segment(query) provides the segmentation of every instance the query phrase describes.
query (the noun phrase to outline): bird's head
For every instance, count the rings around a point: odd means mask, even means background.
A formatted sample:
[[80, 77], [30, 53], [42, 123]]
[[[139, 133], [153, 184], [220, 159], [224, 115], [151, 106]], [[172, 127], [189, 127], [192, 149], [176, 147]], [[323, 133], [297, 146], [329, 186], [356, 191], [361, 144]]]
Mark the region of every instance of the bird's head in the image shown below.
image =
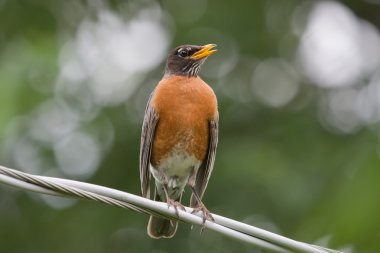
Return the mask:
[[214, 44], [208, 44], [203, 46], [191, 45], [184, 45], [176, 47], [175, 49], [171, 51], [167, 59], [165, 75], [177, 75], [184, 76], [193, 77], [197, 76], [200, 70], [200, 66], [202, 65], [206, 58], [216, 52], [217, 50], [215, 49], [216, 45]]

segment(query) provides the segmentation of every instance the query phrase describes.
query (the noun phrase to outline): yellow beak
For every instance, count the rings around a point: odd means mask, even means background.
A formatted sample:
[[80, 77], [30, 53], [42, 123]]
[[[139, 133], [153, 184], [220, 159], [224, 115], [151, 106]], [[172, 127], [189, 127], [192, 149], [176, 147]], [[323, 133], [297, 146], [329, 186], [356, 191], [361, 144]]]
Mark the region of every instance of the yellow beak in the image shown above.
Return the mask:
[[202, 47], [199, 51], [198, 51], [193, 54], [190, 58], [195, 60], [199, 60], [209, 56], [218, 51], [215, 49], [214, 48], [218, 45], [214, 44], [208, 44], [203, 46]]

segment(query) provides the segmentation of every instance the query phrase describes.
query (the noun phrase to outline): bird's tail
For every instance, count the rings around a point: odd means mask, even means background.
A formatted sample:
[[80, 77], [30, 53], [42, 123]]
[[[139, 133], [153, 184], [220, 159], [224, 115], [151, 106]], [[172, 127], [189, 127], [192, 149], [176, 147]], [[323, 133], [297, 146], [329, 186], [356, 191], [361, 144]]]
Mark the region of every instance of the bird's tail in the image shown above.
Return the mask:
[[[147, 228], [147, 232], [150, 237], [155, 239], [166, 238], [172, 238], [176, 232], [178, 226], [178, 222], [166, 219], [153, 216], [150, 216], [149, 222]], [[156, 190], [154, 201], [162, 201]], [[177, 200], [174, 201], [180, 201], [182, 193]]]

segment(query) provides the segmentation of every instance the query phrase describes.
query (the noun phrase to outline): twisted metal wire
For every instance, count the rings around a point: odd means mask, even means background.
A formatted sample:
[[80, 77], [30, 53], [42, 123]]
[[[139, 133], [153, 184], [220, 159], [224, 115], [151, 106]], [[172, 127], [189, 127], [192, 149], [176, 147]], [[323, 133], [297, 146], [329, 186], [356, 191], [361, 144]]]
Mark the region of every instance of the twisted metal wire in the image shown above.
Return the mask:
[[5, 169], [2, 167], [0, 167], [0, 173], [23, 181], [29, 183], [60, 193], [64, 195], [86, 199], [95, 201], [110, 205], [129, 209], [134, 211], [141, 212], [146, 212], [140, 208], [127, 203], [94, 193], [85, 191], [77, 188], [45, 180], [39, 178], [26, 173], [24, 173], [14, 170]]
[[186, 212], [178, 210], [180, 215], [176, 217], [174, 208], [169, 208], [163, 203], [150, 200], [131, 194], [104, 187], [76, 181], [64, 179], [39, 176], [29, 174], [2, 166], [0, 166], [0, 183], [4, 183], [12, 186], [45, 194], [67, 197], [71, 197], [95, 201], [114, 206], [125, 208], [134, 211], [147, 214], [154, 215], [170, 219], [182, 221], [193, 224], [204, 225], [205, 227], [236, 239], [250, 243], [259, 247], [265, 249], [275, 252], [288, 253], [293, 252], [316, 253], [343, 253], [341, 252], [293, 240], [256, 227], [251, 226], [216, 214], [212, 214], [215, 219], [215, 223], [211, 222], [202, 223], [202, 217], [191, 213], [193, 209], [186, 207]]

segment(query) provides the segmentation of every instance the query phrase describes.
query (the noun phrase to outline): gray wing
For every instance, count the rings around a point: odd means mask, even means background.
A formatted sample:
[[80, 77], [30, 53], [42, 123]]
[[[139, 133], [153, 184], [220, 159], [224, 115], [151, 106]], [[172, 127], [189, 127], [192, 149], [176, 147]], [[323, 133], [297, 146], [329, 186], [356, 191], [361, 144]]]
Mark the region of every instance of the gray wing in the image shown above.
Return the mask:
[[[198, 194], [201, 199], [202, 199], [204, 193], [208, 183], [211, 174], [213, 169], [215, 159], [216, 151], [218, 140], [218, 116], [214, 120], [209, 121], [209, 143], [208, 152], [205, 160], [200, 167], [197, 174], [195, 185], [195, 190]], [[195, 197], [192, 193], [190, 204], [191, 207], [197, 206], [197, 202]]]
[[150, 171], [149, 167], [150, 165], [150, 161], [152, 145], [156, 127], [158, 120], [158, 116], [154, 109], [150, 104], [151, 103], [151, 99], [154, 93], [154, 90], [149, 98], [149, 100], [146, 108], [145, 113], [142, 129], [140, 149], [140, 178], [141, 184], [142, 196], [148, 198], [150, 197], [150, 176], [151, 178]]

